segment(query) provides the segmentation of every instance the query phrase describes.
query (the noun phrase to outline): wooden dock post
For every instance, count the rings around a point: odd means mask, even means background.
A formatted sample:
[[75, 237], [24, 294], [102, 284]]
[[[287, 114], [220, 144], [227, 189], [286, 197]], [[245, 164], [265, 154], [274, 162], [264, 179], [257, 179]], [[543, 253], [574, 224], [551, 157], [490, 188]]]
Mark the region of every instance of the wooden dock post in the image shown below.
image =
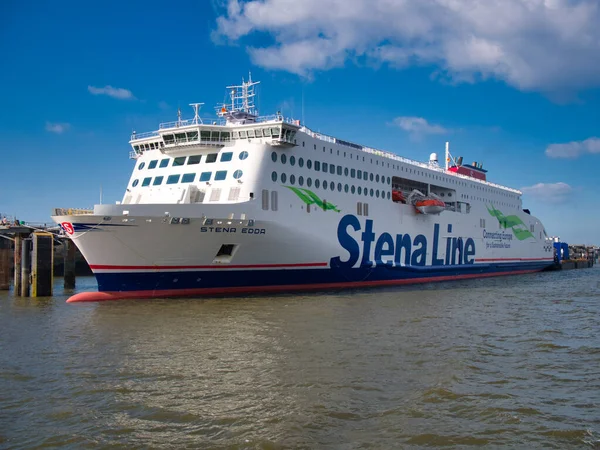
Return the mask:
[[13, 284], [14, 295], [18, 296], [21, 295], [21, 275], [22, 265], [21, 263], [23, 238], [21, 234], [16, 234], [14, 244], [14, 286]]
[[31, 297], [51, 296], [53, 289], [53, 259], [54, 237], [51, 232], [34, 232], [32, 236], [31, 271]]
[[9, 290], [12, 278], [11, 267], [11, 240], [0, 237], [0, 290]]
[[76, 251], [76, 247], [74, 243], [71, 239], [65, 239], [63, 244], [64, 248], [64, 289], [74, 289], [76, 285], [75, 262]]
[[22, 239], [20, 265], [21, 269], [20, 280], [20, 295], [23, 297], [28, 297], [30, 290], [30, 265], [31, 257], [30, 253], [31, 243], [31, 239], [27, 238]]

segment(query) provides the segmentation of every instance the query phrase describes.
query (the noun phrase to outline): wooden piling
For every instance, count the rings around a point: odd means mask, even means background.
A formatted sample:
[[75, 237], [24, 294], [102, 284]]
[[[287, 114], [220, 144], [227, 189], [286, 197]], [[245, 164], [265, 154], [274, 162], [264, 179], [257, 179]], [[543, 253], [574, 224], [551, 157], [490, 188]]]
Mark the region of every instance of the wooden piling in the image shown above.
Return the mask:
[[74, 242], [70, 239], [65, 239], [63, 244], [64, 248], [64, 289], [74, 289], [76, 284], [75, 264], [76, 248]]
[[23, 297], [28, 297], [30, 290], [30, 270], [31, 254], [30, 256], [31, 240], [29, 239], [22, 239], [21, 252], [21, 259], [20, 263], [21, 269], [21, 284], [20, 295]]
[[11, 240], [0, 237], [0, 290], [9, 290], [12, 278], [11, 267]]
[[13, 287], [14, 295], [21, 295], [21, 276], [22, 266], [21, 262], [23, 237], [21, 234], [16, 234], [14, 244], [14, 285]]
[[51, 296], [53, 289], [53, 258], [54, 238], [52, 233], [44, 232], [34, 232], [32, 236], [31, 269], [31, 297]]

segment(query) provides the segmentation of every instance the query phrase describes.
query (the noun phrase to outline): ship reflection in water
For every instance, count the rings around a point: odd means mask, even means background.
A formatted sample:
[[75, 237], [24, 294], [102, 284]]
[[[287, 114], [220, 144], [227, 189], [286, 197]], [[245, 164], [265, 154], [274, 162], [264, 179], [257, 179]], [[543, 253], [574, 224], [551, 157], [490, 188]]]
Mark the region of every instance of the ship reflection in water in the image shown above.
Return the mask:
[[[510, 448], [582, 448], [599, 442], [597, 406], [600, 402], [600, 349], [596, 333], [600, 325], [600, 305], [597, 294], [600, 271], [596, 269], [427, 285], [417, 287], [316, 294], [301, 296], [125, 301], [76, 305], [64, 303], [70, 292], [48, 299], [19, 299], [0, 294], [0, 373], [3, 389], [0, 398], [0, 448], [74, 446], [145, 448], [159, 447], [224, 448], [397, 448], [401, 446], [506, 446]], [[93, 278], [80, 280], [80, 289], [93, 289]]]

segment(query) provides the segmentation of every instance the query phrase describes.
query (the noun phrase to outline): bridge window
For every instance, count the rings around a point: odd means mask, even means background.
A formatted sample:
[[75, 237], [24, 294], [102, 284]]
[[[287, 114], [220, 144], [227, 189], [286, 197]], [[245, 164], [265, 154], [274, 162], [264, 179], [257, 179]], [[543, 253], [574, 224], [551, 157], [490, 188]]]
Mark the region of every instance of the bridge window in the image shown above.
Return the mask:
[[192, 132], [187, 132], [187, 138], [188, 142], [197, 141], [198, 141], [198, 132], [196, 131], [190, 131]]
[[170, 159], [166, 158], [161, 160], [159, 166], [160, 168], [164, 168], [168, 166], [169, 160]]
[[231, 161], [233, 157], [233, 153], [231, 152], [224, 152], [226, 153], [222, 153], [221, 156], [220, 161], [223, 162], [227, 162]]
[[255, 136], [255, 131], [254, 129], [251, 129], [247, 130], [248, 139], [249, 138], [254, 138]]
[[158, 176], [154, 178], [153, 185], [156, 186], [161, 185], [163, 181], [164, 176]]
[[172, 166], [181, 166], [185, 164], [186, 157], [178, 157], [174, 159], [173, 162]]
[[206, 163], [213, 163], [217, 161], [218, 154], [216, 153], [211, 153], [207, 155], [206, 159]]
[[212, 131], [211, 134], [211, 140], [214, 142], [219, 142], [220, 140], [220, 135], [219, 131]]
[[201, 173], [199, 181], [201, 182], [205, 182], [210, 181], [212, 174], [212, 172], [205, 172]]
[[201, 160], [201, 155], [193, 155], [195, 156], [190, 156], [187, 163], [188, 165], [192, 165], [199, 164]]
[[270, 128], [266, 128], [262, 129], [262, 132], [264, 137], [269, 137], [271, 136], [271, 132]]
[[158, 160], [151, 160], [149, 164], [148, 169], [152, 169], [156, 168], [157, 164], [158, 164]]
[[142, 187], [144, 187], [149, 186], [151, 181], [151, 177], [148, 177], [144, 178], [144, 179], [142, 183]]
[[170, 134], [166, 135], [163, 135], [163, 137], [165, 144], [169, 145], [174, 143], [174, 135]]
[[239, 132], [240, 138], [246, 138], [247, 136], [247, 132], [244, 130], [240, 130]]
[[178, 174], [174, 175], [172, 175], [168, 176], [166, 185], [167, 184], [175, 184], [179, 182], [180, 175]]
[[219, 181], [224, 180], [226, 179], [227, 171], [217, 171], [215, 174], [215, 181]]
[[187, 173], [182, 176], [181, 182], [184, 183], [189, 183], [194, 181], [196, 174], [194, 173]]
[[230, 132], [224, 131], [225, 132], [221, 132], [221, 141], [224, 142], [229, 142], [230, 140]]
[[271, 131], [272, 137], [277, 138], [280, 136], [280, 129], [278, 128], [271, 128]]

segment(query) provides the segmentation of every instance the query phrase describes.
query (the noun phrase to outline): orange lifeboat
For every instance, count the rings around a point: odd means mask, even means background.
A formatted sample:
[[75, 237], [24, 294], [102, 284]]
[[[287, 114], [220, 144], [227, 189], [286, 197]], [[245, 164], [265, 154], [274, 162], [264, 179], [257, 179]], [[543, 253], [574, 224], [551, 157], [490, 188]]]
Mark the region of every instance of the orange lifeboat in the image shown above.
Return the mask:
[[397, 202], [406, 203], [406, 200], [404, 196], [401, 191], [396, 190], [392, 190], [392, 198], [393, 202]]

